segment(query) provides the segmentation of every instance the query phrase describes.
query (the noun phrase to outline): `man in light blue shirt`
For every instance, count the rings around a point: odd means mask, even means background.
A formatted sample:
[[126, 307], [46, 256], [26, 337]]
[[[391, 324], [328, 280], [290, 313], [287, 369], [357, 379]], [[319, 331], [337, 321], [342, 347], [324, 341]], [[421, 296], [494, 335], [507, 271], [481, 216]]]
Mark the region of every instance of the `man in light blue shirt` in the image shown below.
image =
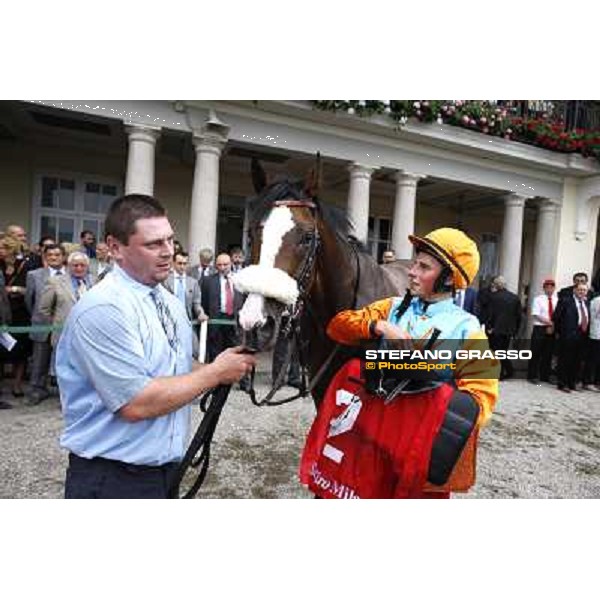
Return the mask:
[[173, 232], [162, 204], [150, 196], [128, 195], [115, 201], [109, 210], [105, 226], [107, 240], [116, 264], [112, 272], [82, 297], [70, 314], [57, 349], [57, 372], [65, 425], [60, 444], [70, 451], [65, 488], [66, 498], [166, 498], [171, 474], [184, 454], [189, 431], [189, 403], [206, 389], [237, 381], [253, 367], [255, 359], [236, 348], [223, 352], [210, 366], [192, 362], [192, 332], [183, 305], [159, 284], [168, 277], [173, 255]]

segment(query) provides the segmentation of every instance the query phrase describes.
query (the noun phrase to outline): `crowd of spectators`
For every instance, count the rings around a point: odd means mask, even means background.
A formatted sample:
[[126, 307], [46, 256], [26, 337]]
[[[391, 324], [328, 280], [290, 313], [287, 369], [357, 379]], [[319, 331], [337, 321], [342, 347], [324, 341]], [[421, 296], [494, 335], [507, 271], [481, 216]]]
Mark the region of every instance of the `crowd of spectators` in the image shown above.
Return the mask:
[[[15, 399], [23, 397], [26, 404], [35, 405], [57, 391], [54, 373], [54, 353], [63, 324], [73, 306], [86, 291], [105, 277], [113, 268], [113, 260], [106, 242], [97, 242], [92, 231], [81, 231], [79, 244], [61, 243], [49, 236], [41, 237], [39, 243], [29, 246], [25, 228], [10, 224], [0, 235], [0, 325], [12, 325], [11, 335], [0, 346], [0, 376], [6, 376], [6, 365], [11, 365], [12, 395]], [[526, 377], [533, 384], [552, 383], [567, 394], [575, 390], [600, 391], [600, 270], [590, 287], [586, 273], [575, 273], [572, 285], [556, 293], [554, 279], [544, 280], [541, 292], [531, 301], [531, 356]], [[234, 246], [214, 257], [212, 249], [202, 248], [194, 265], [179, 242], [175, 242], [172, 274], [163, 284], [183, 303], [194, 330], [194, 357], [209, 362], [223, 350], [242, 342], [236, 318], [245, 298], [233, 287], [231, 275], [245, 266], [245, 257], [241, 246]], [[505, 279], [499, 274], [477, 290], [470, 288], [456, 292], [455, 303], [478, 317], [493, 349], [508, 349], [516, 338], [526, 338], [527, 300], [524, 305], [516, 294], [507, 289]], [[279, 340], [274, 355], [273, 381], [286, 353], [286, 340]], [[293, 359], [285, 382], [296, 387], [300, 385], [297, 359]], [[502, 360], [501, 379], [514, 377], [514, 369], [510, 360]], [[206, 348], [199, 347], [200, 327], [207, 320]], [[239, 386], [246, 390], [250, 382], [243, 378]], [[11, 403], [0, 401], [0, 408], [12, 408]]]
[[[532, 325], [530, 336], [530, 345], [532, 357], [527, 366], [527, 379], [532, 384], [551, 383], [567, 394], [576, 391], [600, 392], [600, 269], [590, 285], [586, 273], [578, 272], [573, 275], [573, 285], [563, 288], [557, 292], [555, 280], [551, 278], [544, 279], [540, 293], [534, 295], [530, 305]], [[506, 280], [500, 275], [492, 278], [489, 284], [481, 287], [479, 291], [469, 290], [456, 297], [455, 301], [464, 308], [478, 317], [489, 338], [491, 349], [508, 349], [514, 339], [521, 344], [529, 337], [526, 327], [529, 299], [524, 304], [516, 294], [506, 289]], [[510, 360], [502, 360], [501, 379], [508, 379], [514, 375], [514, 369]]]
[[[0, 325], [10, 325], [10, 334], [4, 334], [0, 346], [0, 377], [12, 379], [10, 392], [15, 400], [20, 399], [27, 405], [36, 405], [57, 391], [55, 375], [54, 352], [60, 337], [62, 326], [74, 305], [88, 289], [99, 282], [113, 269], [113, 259], [105, 241], [97, 241], [93, 232], [82, 230], [79, 243], [58, 242], [50, 236], [43, 236], [37, 244], [29, 244], [25, 229], [18, 225], [9, 225], [0, 235]], [[238, 344], [240, 338], [236, 315], [243, 303], [243, 297], [233, 287], [230, 275], [244, 267], [244, 254], [240, 246], [234, 246], [214, 258], [212, 250], [206, 248], [200, 251], [198, 263], [190, 264], [190, 258], [180, 243], [176, 241], [172, 273], [164, 285], [181, 300], [194, 327], [194, 355], [198, 358], [200, 325], [210, 317], [215, 321], [209, 325], [205, 355], [208, 362], [225, 348]], [[11, 403], [0, 400], [0, 409], [13, 408]], [[246, 388], [249, 382], [242, 380], [241, 387]]]

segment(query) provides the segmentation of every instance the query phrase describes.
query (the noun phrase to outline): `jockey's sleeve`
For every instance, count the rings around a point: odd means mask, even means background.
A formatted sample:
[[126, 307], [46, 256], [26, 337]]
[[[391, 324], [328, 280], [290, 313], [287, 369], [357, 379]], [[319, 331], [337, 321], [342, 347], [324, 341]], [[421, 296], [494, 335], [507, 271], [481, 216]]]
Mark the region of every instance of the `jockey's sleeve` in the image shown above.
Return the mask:
[[[456, 361], [456, 369], [455, 382], [458, 389], [471, 395], [479, 405], [480, 409], [477, 425], [482, 427], [489, 420], [497, 398], [499, 389], [498, 380], [500, 365], [499, 361], [495, 359], [461, 359]], [[465, 350], [482, 348], [482, 340], [486, 340], [487, 348], [487, 336], [481, 331], [471, 332], [461, 348]]]
[[372, 321], [387, 320], [394, 298], [387, 298], [372, 303], [361, 309], [355, 310], [346, 310], [339, 313], [332, 318], [327, 327], [327, 335], [334, 340], [339, 343], [347, 345], [357, 345], [362, 341], [370, 339], [369, 326]]

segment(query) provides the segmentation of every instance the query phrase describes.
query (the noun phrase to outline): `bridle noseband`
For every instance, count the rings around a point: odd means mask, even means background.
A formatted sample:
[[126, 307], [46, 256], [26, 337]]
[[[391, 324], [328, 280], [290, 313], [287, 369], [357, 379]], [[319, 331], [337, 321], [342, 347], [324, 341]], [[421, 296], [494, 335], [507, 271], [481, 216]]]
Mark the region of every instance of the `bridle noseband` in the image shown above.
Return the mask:
[[[305, 303], [314, 273], [314, 267], [321, 240], [315, 218], [315, 224], [312, 231], [311, 238], [311, 244], [305, 257], [298, 269], [294, 278], [298, 287], [298, 298], [295, 304], [294, 310], [285, 326], [282, 330], [282, 334], [289, 337], [295, 325], [298, 324], [304, 310]], [[298, 207], [309, 208], [315, 217], [316, 216], [317, 206], [312, 200], [289, 200], [276, 201], [273, 206]]]
[[[291, 313], [286, 323], [279, 332], [290, 341], [285, 359], [269, 393], [260, 402], [256, 398], [256, 393], [254, 389], [254, 369], [251, 378], [250, 387], [248, 391], [252, 402], [258, 406], [274, 406], [283, 404], [308, 395], [310, 390], [306, 383], [306, 365], [300, 359], [301, 373], [301, 386], [298, 393], [288, 398], [276, 401], [270, 401], [282, 383], [292, 358], [294, 346], [300, 349], [300, 321], [304, 312], [308, 295], [314, 276], [316, 260], [321, 243], [321, 239], [315, 219], [311, 235], [310, 246], [305, 257], [299, 266], [294, 277], [298, 288], [298, 297]], [[285, 199], [273, 202], [273, 207], [309, 208], [315, 217], [318, 209], [317, 205], [312, 199]]]

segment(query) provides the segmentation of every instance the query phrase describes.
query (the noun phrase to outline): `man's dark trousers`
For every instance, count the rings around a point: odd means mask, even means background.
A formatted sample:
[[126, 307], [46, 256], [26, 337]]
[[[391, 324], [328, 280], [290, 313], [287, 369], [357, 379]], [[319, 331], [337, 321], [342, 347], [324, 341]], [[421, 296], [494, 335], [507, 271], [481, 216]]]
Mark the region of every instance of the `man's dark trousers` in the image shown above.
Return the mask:
[[158, 467], [132, 465], [102, 458], [85, 459], [70, 453], [65, 485], [65, 498], [70, 499], [164, 499], [168, 498], [168, 491], [170, 482], [176, 471], [177, 463], [171, 463]]

